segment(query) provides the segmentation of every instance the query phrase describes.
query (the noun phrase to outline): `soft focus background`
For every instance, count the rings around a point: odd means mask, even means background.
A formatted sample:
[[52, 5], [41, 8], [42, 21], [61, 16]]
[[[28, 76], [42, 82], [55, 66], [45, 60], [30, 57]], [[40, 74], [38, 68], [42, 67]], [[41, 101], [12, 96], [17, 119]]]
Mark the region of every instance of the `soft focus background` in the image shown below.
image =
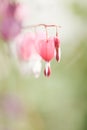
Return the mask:
[[57, 24], [62, 26], [59, 30], [59, 34], [61, 42], [61, 50], [62, 52], [61, 61], [59, 64], [53, 60], [51, 64], [52, 70], [52, 74], [49, 79], [44, 76], [42, 71], [40, 78], [36, 79], [32, 76], [22, 76], [18, 73], [14, 60], [8, 53], [8, 51], [5, 45], [0, 44], [0, 130], [87, 130], [87, 1], [85, 0], [28, 0], [19, 0], [28, 6], [30, 11], [29, 14], [30, 15], [29, 20], [26, 21], [25, 25], [32, 24], [42, 23], [51, 24]]

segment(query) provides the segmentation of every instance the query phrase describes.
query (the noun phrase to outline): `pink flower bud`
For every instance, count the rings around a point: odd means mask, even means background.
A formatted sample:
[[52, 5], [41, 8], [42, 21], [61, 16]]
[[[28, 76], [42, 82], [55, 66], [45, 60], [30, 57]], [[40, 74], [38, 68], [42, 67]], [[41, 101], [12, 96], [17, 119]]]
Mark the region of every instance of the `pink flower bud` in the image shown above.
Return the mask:
[[54, 40], [55, 49], [56, 53], [56, 61], [58, 61], [59, 63], [60, 59], [60, 41], [58, 37], [55, 37]]
[[58, 37], [54, 37], [54, 42], [55, 48], [59, 48], [60, 46], [60, 39], [59, 41]]

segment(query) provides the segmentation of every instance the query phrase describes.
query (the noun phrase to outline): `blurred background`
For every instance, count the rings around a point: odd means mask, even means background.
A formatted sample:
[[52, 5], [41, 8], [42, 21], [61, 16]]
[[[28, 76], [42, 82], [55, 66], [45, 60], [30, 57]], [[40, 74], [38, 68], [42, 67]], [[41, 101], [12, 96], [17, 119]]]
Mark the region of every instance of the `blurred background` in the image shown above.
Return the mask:
[[[30, 11], [29, 13], [30, 17], [26, 22], [25, 25], [35, 24], [39, 23], [52, 24], [56, 24], [62, 26], [59, 30], [59, 35], [61, 42], [61, 50], [62, 54], [60, 63], [55, 62], [55, 59], [51, 62], [52, 74], [49, 78], [44, 77], [42, 69], [42, 72], [40, 78], [36, 79], [32, 76], [23, 76], [19, 74], [16, 67], [15, 68], [15, 63], [11, 56], [7, 54], [7, 49], [6, 45], [0, 44], [0, 126], [0, 130], [87, 130], [87, 0], [49, 0], [51, 1], [45, 0], [21, 0], [19, 1], [28, 6]], [[1, 44], [4, 41], [0, 40]]]

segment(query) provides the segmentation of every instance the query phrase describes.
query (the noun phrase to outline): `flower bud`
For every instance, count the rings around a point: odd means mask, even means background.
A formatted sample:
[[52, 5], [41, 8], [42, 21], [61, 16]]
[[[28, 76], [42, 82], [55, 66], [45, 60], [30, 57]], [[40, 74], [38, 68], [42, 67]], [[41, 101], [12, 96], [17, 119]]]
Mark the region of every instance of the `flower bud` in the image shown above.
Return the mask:
[[56, 38], [55, 36], [54, 41], [55, 48], [59, 48], [60, 46], [60, 41], [57, 36]]

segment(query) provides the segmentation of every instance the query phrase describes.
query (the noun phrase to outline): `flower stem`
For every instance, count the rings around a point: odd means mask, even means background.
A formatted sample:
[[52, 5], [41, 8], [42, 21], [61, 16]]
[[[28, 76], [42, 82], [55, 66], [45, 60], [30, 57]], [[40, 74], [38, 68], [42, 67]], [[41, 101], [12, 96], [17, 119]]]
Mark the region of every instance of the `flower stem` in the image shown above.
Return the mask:
[[31, 28], [33, 28], [41, 26], [48, 27], [54, 27], [58, 28], [59, 27], [60, 29], [61, 26], [50, 24], [52, 25], [42, 24], [38, 24], [34, 25], [30, 25], [21, 27], [24, 29]]

